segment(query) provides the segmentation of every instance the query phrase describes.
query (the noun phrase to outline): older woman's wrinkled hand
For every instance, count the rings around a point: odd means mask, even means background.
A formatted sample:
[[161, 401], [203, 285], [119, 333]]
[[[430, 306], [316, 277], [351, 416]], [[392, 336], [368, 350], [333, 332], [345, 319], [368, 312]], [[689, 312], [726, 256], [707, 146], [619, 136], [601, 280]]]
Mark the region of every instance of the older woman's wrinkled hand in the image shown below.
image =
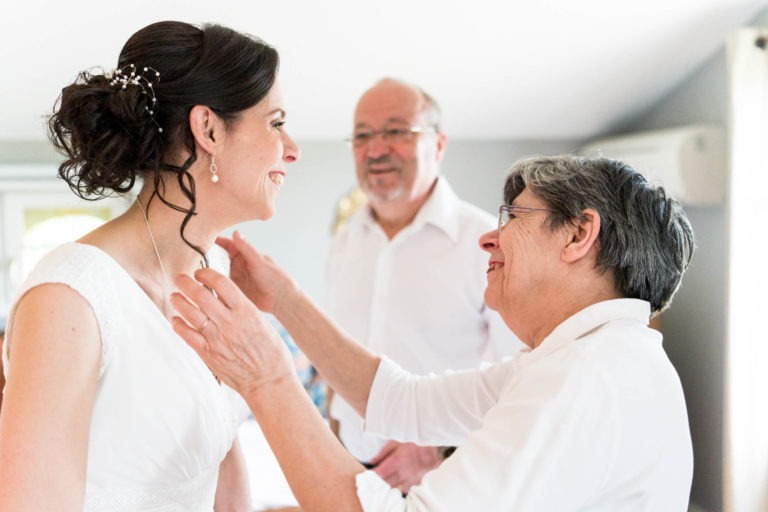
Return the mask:
[[226, 250], [230, 257], [230, 277], [242, 291], [260, 310], [275, 314], [280, 300], [299, 290], [294, 280], [269, 257], [260, 253], [241, 236], [238, 231], [234, 231], [232, 238], [218, 237], [216, 243]]
[[171, 303], [180, 315], [172, 318], [172, 327], [198, 354], [218, 378], [240, 393], [246, 395], [260, 388], [263, 384], [282, 379], [295, 377], [293, 362], [287, 346], [271, 324], [242, 291], [227, 277], [211, 269], [202, 269], [195, 272], [194, 279], [186, 275], [179, 275], [175, 281], [180, 291], [172, 294]]

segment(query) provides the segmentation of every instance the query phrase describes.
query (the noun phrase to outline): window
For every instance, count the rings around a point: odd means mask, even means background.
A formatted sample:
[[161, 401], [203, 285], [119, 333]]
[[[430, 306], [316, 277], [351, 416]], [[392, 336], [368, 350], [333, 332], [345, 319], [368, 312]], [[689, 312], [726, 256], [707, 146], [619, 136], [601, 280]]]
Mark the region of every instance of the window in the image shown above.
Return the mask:
[[75, 240], [124, 211], [130, 202], [123, 198], [109, 198], [97, 201], [88, 201], [78, 198], [62, 180], [56, 179], [55, 165], [30, 165], [0, 166], [0, 322], [4, 321], [14, 295], [25, 278], [37, 262], [46, 252], [63, 243]]

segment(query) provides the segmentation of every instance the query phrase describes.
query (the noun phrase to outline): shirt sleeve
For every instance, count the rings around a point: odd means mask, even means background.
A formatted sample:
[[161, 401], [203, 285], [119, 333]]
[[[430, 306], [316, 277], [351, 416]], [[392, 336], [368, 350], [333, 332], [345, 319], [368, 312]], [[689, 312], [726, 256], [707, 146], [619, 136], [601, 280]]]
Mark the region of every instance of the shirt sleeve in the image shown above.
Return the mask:
[[[491, 408], [477, 407], [475, 412], [486, 409], [480, 426], [466, 436], [466, 441], [441, 466], [427, 474], [420, 485], [412, 487], [407, 496], [403, 497], [367, 472], [357, 476], [358, 497], [365, 511], [408, 511], [455, 512], [471, 510], [514, 510], [520, 512], [539, 512], [543, 510], [579, 511], [600, 493], [614, 465], [618, 431], [613, 390], [592, 366], [575, 364], [573, 371], [562, 371], [574, 361], [562, 360], [536, 368], [507, 367], [507, 362], [496, 364], [492, 369], [505, 368], [510, 375], [496, 403]], [[466, 405], [454, 416], [428, 417], [435, 412], [428, 403], [419, 426], [431, 433], [428, 422], [456, 435], [454, 421], [467, 427], [464, 417], [475, 405]], [[398, 369], [385, 361], [374, 381], [377, 395], [372, 397], [376, 409], [382, 405], [374, 402], [400, 395], [389, 393], [394, 381], [402, 381], [404, 377], [397, 377]], [[435, 379], [408, 384], [417, 389], [432, 381], [448, 388], [458, 396], [450, 404], [477, 399], [479, 395], [453, 384], [467, 385], [466, 376], [456, 375], [447, 380]], [[393, 415], [393, 409], [382, 408], [390, 416], [370, 418], [376, 422], [400, 424], [403, 416], [408, 417], [413, 403], [406, 400]], [[491, 379], [492, 373], [472, 376], [478, 382]], [[430, 387], [431, 397], [442, 400]]]
[[369, 470], [356, 475], [356, 482], [358, 497], [364, 512], [385, 511], [389, 512], [392, 511], [402, 512], [406, 511], [406, 502], [400, 491], [391, 487], [372, 470]]
[[366, 411], [365, 431], [403, 442], [413, 442], [427, 446], [440, 445], [454, 446], [466, 440], [468, 433], [480, 427], [484, 415], [498, 400], [499, 394], [509, 373], [514, 365], [513, 361], [496, 364], [485, 364], [479, 369], [446, 372], [442, 375], [415, 376], [407, 372], [386, 356], [382, 356], [381, 361], [373, 382]]

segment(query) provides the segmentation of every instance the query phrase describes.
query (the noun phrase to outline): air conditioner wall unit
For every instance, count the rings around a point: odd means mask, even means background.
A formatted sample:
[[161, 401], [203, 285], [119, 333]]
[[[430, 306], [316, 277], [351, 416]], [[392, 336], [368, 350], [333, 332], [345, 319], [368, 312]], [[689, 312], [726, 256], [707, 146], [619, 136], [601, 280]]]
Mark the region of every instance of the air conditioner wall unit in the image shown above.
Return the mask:
[[628, 164], [646, 176], [649, 181], [660, 182], [668, 193], [685, 204], [699, 206], [721, 204], [725, 197], [725, 181], [727, 164], [726, 155], [726, 134], [724, 128], [717, 125], [705, 124], [698, 124], [666, 129], [634, 133], [599, 139], [590, 142], [578, 152], [588, 157], [599, 155], [620, 160]]

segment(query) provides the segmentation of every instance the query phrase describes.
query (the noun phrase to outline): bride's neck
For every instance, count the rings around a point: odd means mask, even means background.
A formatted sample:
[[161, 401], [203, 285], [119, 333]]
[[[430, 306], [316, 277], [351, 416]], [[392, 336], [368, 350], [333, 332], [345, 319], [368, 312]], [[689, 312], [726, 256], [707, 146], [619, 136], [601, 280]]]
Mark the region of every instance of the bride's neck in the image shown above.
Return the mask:
[[148, 206], [147, 201], [149, 196], [140, 195], [126, 213], [130, 214], [134, 224], [139, 224], [146, 233], [144, 237], [149, 243], [149, 249], [153, 257], [158, 260], [158, 267], [164, 268], [170, 278], [179, 273], [189, 273], [200, 267], [204, 257], [189, 244], [194, 244], [201, 251], [205, 253], [212, 247], [216, 234], [213, 230], [207, 230], [199, 216], [192, 217], [185, 227], [182, 235], [181, 226], [185, 214], [171, 208], [155, 197]]

